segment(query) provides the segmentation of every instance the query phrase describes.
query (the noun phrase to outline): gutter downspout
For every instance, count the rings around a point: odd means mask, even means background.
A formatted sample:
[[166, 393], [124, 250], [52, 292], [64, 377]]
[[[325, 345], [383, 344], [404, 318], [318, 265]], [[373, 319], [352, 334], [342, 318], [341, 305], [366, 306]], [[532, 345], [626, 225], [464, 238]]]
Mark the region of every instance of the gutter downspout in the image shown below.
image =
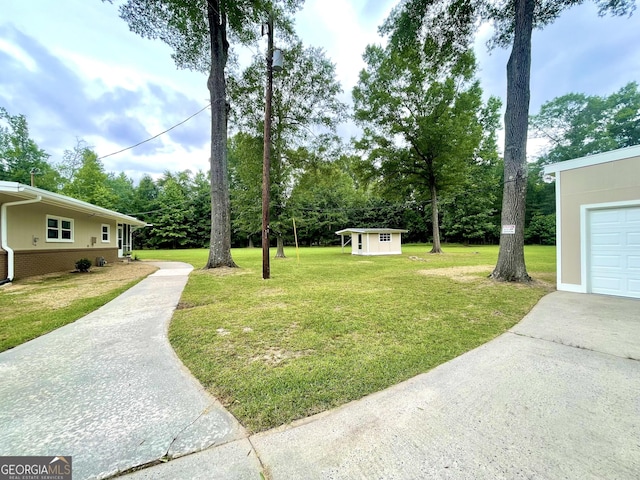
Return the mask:
[[42, 199], [41, 195], [37, 195], [35, 198], [26, 200], [4, 203], [1, 205], [0, 216], [1, 224], [0, 228], [1, 234], [0, 243], [0, 247], [7, 252], [7, 279], [0, 281], [0, 284], [8, 283], [13, 281], [14, 273], [14, 253], [13, 249], [9, 247], [8, 243], [7, 220], [7, 207], [27, 204], [40, 202]]

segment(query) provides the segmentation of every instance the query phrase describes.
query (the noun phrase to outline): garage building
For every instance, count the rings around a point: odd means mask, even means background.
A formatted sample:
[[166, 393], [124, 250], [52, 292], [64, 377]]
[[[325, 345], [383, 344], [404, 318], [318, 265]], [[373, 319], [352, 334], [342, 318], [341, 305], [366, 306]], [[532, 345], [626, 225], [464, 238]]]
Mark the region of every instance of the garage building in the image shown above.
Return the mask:
[[544, 174], [556, 174], [557, 271], [557, 289], [582, 293], [593, 293], [640, 298], [640, 146], [634, 146], [545, 166]]

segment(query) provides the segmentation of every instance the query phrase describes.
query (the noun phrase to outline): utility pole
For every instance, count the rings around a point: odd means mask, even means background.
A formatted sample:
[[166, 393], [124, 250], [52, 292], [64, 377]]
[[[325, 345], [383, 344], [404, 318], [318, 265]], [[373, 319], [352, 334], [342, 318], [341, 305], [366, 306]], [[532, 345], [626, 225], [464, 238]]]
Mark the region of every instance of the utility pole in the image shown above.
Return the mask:
[[263, 25], [263, 36], [265, 33], [265, 26], [268, 39], [268, 44], [266, 57], [267, 77], [265, 106], [264, 131], [262, 193], [262, 243], [263, 265], [263, 279], [270, 279], [270, 273], [269, 232], [270, 215], [269, 217], [270, 197], [270, 164], [271, 142], [272, 107], [273, 85], [273, 13], [270, 12], [267, 24]]

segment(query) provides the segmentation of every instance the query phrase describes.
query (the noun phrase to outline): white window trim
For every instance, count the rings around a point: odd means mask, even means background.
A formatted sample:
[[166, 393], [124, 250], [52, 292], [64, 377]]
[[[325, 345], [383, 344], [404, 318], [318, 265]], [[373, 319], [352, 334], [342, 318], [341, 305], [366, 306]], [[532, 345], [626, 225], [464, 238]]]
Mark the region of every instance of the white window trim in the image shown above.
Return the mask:
[[[46, 243], [74, 243], [74, 220], [70, 218], [63, 217], [52, 215], [46, 215], [45, 233]], [[49, 226], [49, 219], [56, 219], [59, 223], [58, 230], [59, 238], [48, 238], [48, 232], [51, 228]], [[62, 226], [63, 221], [70, 222], [71, 239], [65, 239], [61, 238]]]
[[[379, 242], [382, 243], [390, 243], [392, 240], [392, 234], [390, 233], [379, 233]], [[389, 239], [383, 239], [383, 236], [386, 236], [384, 237]]]
[[[102, 244], [103, 243], [111, 243], [111, 238], [110, 229], [111, 225], [109, 224], [102, 224], [101, 227], [101, 232], [100, 236]], [[107, 238], [105, 241], [104, 236], [105, 232], [107, 236]], [[106, 227], [106, 232], [104, 231], [104, 227]]]

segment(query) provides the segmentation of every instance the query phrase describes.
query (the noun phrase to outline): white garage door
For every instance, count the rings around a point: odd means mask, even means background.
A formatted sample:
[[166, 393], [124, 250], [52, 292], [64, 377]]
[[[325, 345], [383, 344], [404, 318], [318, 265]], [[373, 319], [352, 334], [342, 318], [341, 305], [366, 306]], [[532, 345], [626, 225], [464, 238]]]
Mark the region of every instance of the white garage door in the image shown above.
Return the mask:
[[589, 271], [591, 291], [596, 293], [640, 298], [640, 206], [630, 208], [619, 208], [590, 211], [589, 217], [590, 233], [590, 262]]

